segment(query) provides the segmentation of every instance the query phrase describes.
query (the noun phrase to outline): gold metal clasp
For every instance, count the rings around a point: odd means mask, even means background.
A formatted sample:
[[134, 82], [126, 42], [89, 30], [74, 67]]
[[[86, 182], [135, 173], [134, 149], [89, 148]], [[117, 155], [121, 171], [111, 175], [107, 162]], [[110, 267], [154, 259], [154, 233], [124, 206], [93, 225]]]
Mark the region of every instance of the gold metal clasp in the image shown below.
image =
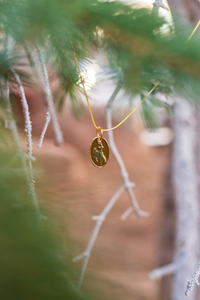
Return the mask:
[[103, 135], [103, 131], [100, 126], [99, 128], [98, 126], [97, 131], [97, 137], [99, 141], [102, 139]]

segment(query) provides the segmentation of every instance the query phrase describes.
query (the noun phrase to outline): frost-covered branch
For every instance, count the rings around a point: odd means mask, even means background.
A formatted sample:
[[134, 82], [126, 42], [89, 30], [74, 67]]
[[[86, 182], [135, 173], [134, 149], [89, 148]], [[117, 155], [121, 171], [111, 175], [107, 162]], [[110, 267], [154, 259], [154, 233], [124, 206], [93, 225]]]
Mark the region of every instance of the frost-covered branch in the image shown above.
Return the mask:
[[[28, 152], [29, 153], [25, 154], [22, 149], [18, 132], [16, 123], [14, 118], [10, 101], [10, 96], [9, 81], [7, 80], [1, 84], [3, 84], [2, 92], [3, 90], [3, 97], [5, 104], [7, 114], [8, 122], [8, 126], [11, 131], [12, 136], [16, 149], [17, 153], [20, 158], [22, 162], [23, 168], [25, 175], [28, 188], [31, 200], [38, 216], [40, 218], [41, 216], [38, 203], [34, 185], [35, 183], [32, 167], [32, 162], [33, 158], [32, 153], [32, 139], [31, 132], [32, 128], [30, 118], [29, 110], [24, 91], [21, 81], [17, 73], [12, 69], [13, 74], [16, 81], [19, 87], [22, 105], [25, 118], [25, 128], [27, 132], [27, 136]], [[5, 50], [8, 56], [11, 57], [15, 42], [11, 36], [7, 36], [5, 43]], [[28, 160], [28, 166], [26, 165]]]
[[123, 184], [120, 188], [110, 200], [105, 207], [102, 212], [98, 216], [94, 216], [93, 219], [94, 220], [96, 221], [96, 225], [95, 226], [92, 234], [87, 247], [85, 251], [80, 255], [79, 255], [73, 259], [74, 262], [83, 258], [84, 259], [82, 267], [81, 273], [78, 284], [78, 288], [80, 288], [82, 283], [83, 279], [87, 266], [92, 249], [99, 232], [100, 229], [108, 214], [111, 210], [125, 189], [125, 187]]
[[[49, 93], [43, 76], [40, 71], [40, 69], [38, 66], [38, 62], [35, 57], [32, 51], [27, 43], [26, 43], [23, 45], [26, 52], [27, 57], [29, 61], [30, 65], [33, 69], [37, 78], [39, 81], [43, 90], [43, 92], [45, 96], [45, 101], [49, 97]], [[45, 122], [38, 144], [37, 148], [40, 149], [42, 146], [45, 135], [49, 124], [51, 120], [51, 115], [49, 109], [49, 107], [46, 114]]]
[[[124, 185], [129, 195], [131, 203], [131, 207], [129, 207], [121, 217], [122, 220], [125, 220], [131, 212], [135, 211], [135, 214], [139, 217], [144, 216], [148, 216], [148, 213], [141, 210], [139, 206], [132, 188], [133, 188], [134, 184], [130, 182], [129, 177], [129, 175], [127, 171], [124, 163], [121, 157], [114, 141], [113, 132], [114, 131], [108, 131], [108, 140], [110, 148], [119, 166], [121, 175], [123, 179], [124, 183]], [[112, 126], [112, 117], [111, 113], [112, 105], [116, 97], [120, 90], [120, 86], [117, 86], [106, 106], [106, 114], [107, 128], [111, 128]]]
[[48, 109], [46, 114], [45, 123], [45, 124], [42, 131], [37, 147], [39, 150], [42, 146], [43, 142], [48, 126], [51, 120], [51, 115], [49, 109]]
[[[9, 99], [9, 83], [7, 83], [8, 87], [7, 95], [6, 97], [7, 105], [7, 109], [9, 113], [10, 119], [11, 117], [11, 122], [10, 124], [16, 146], [18, 151], [19, 151], [22, 161], [25, 173], [31, 199], [34, 206], [38, 213], [39, 215], [39, 208], [37, 198], [35, 191], [35, 178], [34, 180], [32, 161], [33, 160], [32, 153], [32, 125], [31, 123], [29, 109], [25, 94], [24, 89], [19, 76], [13, 69], [12, 72], [17, 83], [19, 89], [21, 102], [22, 104], [23, 111], [25, 122], [25, 131], [27, 134], [27, 155], [29, 156], [24, 155], [23, 151], [19, 149], [21, 149], [21, 147], [16, 125], [14, 119], [12, 115], [12, 111]], [[27, 168], [28, 165], [28, 170]]]
[[19, 93], [22, 106], [25, 123], [25, 129], [24, 129], [27, 134], [27, 152], [30, 157], [32, 156], [32, 124], [31, 122], [29, 108], [25, 94], [24, 89], [19, 76], [16, 72], [17, 71], [12, 70], [14, 77], [19, 89]]
[[63, 141], [63, 137], [57, 117], [53, 101], [53, 98], [49, 82], [49, 78], [44, 58], [43, 54], [39, 46], [37, 44], [36, 47], [41, 65], [43, 73], [44, 79], [44, 84], [42, 84], [45, 96], [45, 99], [47, 103], [48, 107], [47, 115], [46, 116], [46, 120], [41, 136], [40, 140], [38, 144], [39, 149], [42, 145], [43, 139], [47, 129], [47, 128], [51, 118], [52, 119], [52, 123], [54, 135], [54, 140], [56, 145], [60, 145]]
[[199, 281], [200, 271], [200, 260], [194, 274], [190, 280], [188, 280], [187, 288], [185, 294], [187, 297], [188, 295], [191, 291], [192, 291], [195, 286], [196, 285], [200, 285]]

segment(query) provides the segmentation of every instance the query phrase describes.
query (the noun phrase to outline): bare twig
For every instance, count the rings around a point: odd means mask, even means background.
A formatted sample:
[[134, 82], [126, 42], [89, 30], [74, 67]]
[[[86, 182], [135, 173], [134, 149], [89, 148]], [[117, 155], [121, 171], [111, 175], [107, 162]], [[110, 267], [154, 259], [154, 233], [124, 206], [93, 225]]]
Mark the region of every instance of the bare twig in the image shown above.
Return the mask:
[[83, 258], [84, 259], [82, 267], [81, 273], [78, 284], [78, 288], [80, 288], [82, 283], [83, 279], [87, 266], [92, 249], [99, 232], [100, 228], [102, 225], [108, 214], [115, 204], [118, 199], [125, 189], [125, 187], [123, 184], [120, 188], [110, 200], [102, 211], [99, 216], [96, 216], [92, 218], [97, 221], [92, 234], [87, 247], [85, 251], [80, 255], [74, 258], [73, 260], [74, 262]]
[[56, 114], [55, 108], [54, 106], [52, 93], [50, 88], [49, 79], [49, 78], [45, 62], [43, 54], [39, 46], [37, 44], [36, 47], [41, 65], [43, 73], [44, 79], [44, 83], [43, 80], [41, 81], [41, 77], [39, 77], [42, 85], [48, 107], [47, 115], [46, 116], [46, 120], [41, 136], [40, 140], [38, 144], [39, 149], [42, 145], [43, 139], [50, 121], [52, 118], [52, 123], [54, 135], [54, 140], [56, 145], [60, 145], [63, 141], [63, 137], [58, 120]]
[[[123, 178], [124, 184], [125, 187], [129, 195], [131, 203], [131, 206], [121, 217], [122, 220], [125, 220], [131, 212], [135, 211], [135, 213], [138, 217], [145, 216], [147, 217], [149, 215], [148, 213], [141, 210], [139, 206], [132, 188], [134, 184], [130, 182], [129, 177], [129, 175], [127, 171], [124, 163], [120, 155], [116, 146], [115, 141], [114, 143], [113, 131], [108, 131], [108, 140], [110, 148], [119, 166], [122, 178]], [[107, 128], [111, 128], [112, 126], [112, 120], [111, 111], [112, 105], [117, 95], [120, 90], [120, 86], [118, 85], [113, 93], [106, 106], [106, 114]]]
[[163, 4], [163, 0], [155, 0], [155, 3], [154, 1], [153, 6], [152, 13], [156, 13], [157, 14], [160, 7], [168, 11], [169, 11], [168, 7], [167, 6]]
[[198, 281], [200, 274], [200, 260], [194, 274], [190, 280], [188, 280], [187, 288], [185, 294], [187, 297], [188, 295], [188, 294], [192, 291], [195, 286], [196, 285], [200, 285], [199, 281]]
[[149, 273], [149, 277], [152, 279], [160, 279], [164, 277], [165, 276], [173, 274], [177, 267], [178, 266], [174, 263], [170, 263], [170, 264], [163, 266], [154, 270]]

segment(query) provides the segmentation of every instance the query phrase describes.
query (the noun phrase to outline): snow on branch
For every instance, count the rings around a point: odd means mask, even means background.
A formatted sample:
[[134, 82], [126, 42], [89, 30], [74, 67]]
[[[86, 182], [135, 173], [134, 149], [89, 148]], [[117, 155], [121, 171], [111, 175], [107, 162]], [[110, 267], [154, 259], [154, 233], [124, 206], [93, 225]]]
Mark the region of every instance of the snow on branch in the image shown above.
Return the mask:
[[194, 274], [190, 280], [188, 280], [187, 286], [186, 290], [185, 295], [188, 296], [188, 294], [192, 291], [195, 286], [196, 285], [200, 285], [199, 281], [198, 281], [200, 274], [200, 260]]
[[44, 92], [46, 101], [48, 106], [48, 110], [46, 116], [46, 121], [38, 144], [38, 148], [41, 148], [44, 137], [50, 121], [52, 118], [52, 123], [54, 135], [54, 140], [56, 145], [60, 145], [63, 141], [63, 137], [58, 120], [56, 114], [55, 108], [54, 106], [52, 93], [50, 88], [49, 79], [49, 78], [45, 62], [43, 54], [39, 46], [37, 44], [36, 47], [41, 65], [44, 78], [44, 82], [45, 83], [41, 82], [43, 87]]

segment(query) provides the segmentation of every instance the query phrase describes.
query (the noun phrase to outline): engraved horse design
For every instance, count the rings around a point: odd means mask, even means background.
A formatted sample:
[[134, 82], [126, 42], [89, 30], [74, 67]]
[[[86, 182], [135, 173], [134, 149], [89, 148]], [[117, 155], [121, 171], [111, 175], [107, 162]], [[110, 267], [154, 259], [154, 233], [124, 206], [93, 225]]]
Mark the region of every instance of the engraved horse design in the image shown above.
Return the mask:
[[104, 149], [103, 143], [102, 145], [101, 141], [98, 141], [98, 151], [95, 147], [93, 150], [93, 158], [97, 161], [95, 162], [99, 162], [101, 166], [105, 164], [107, 161], [107, 160], [103, 152], [103, 147]]

